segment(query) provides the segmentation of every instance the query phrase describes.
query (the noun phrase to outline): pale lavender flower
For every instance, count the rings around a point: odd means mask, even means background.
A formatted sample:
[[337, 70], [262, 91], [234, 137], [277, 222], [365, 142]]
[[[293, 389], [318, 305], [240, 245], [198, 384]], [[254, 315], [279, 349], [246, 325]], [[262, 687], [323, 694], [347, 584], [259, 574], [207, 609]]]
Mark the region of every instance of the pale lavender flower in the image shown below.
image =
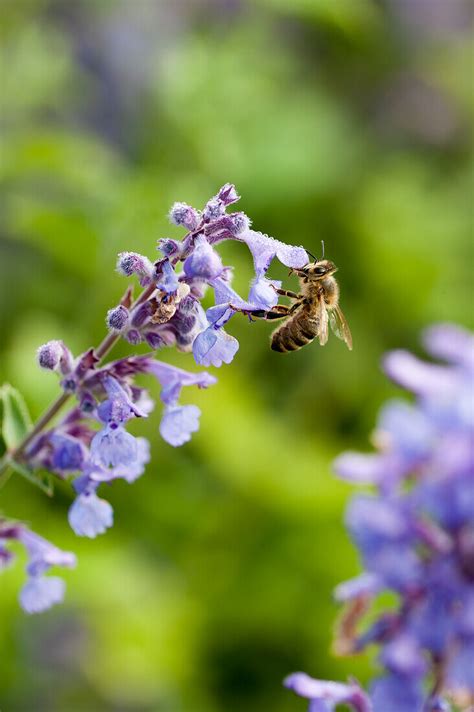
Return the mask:
[[195, 405], [179, 406], [178, 401], [183, 386], [195, 385], [201, 388], [206, 388], [215, 383], [216, 379], [205, 372], [197, 373], [191, 373], [162, 362], [149, 360], [145, 369], [156, 377], [162, 386], [160, 397], [166, 406], [160, 426], [160, 433], [165, 441], [174, 446], [179, 446], [190, 440], [191, 433], [198, 431], [200, 411]]
[[220, 367], [223, 363], [230, 364], [239, 348], [239, 344], [236, 338], [228, 334], [222, 329], [217, 329], [213, 326], [211, 326], [197, 336], [193, 343], [193, 351], [196, 363], [207, 367], [211, 366]]
[[136, 438], [129, 433], [121, 426], [113, 424], [107, 426], [96, 434], [91, 443], [91, 456], [93, 460], [105, 467], [129, 466], [134, 464], [137, 458], [138, 449], [137, 448]]
[[336, 706], [340, 704], [347, 704], [356, 712], [372, 712], [372, 706], [368, 697], [363, 691], [357, 683], [353, 682], [347, 684], [325, 681], [314, 679], [304, 673], [294, 673], [285, 679], [284, 684], [299, 695], [312, 701], [308, 712], [332, 712], [336, 710]]
[[303, 247], [295, 247], [281, 242], [262, 233], [252, 230], [248, 230], [239, 236], [239, 239], [245, 242], [249, 248], [253, 256], [257, 276], [263, 275], [268, 269], [275, 255], [285, 266], [292, 268], [300, 268], [308, 264], [308, 256]]
[[5, 564], [13, 558], [4, 545], [9, 541], [16, 540], [23, 544], [28, 554], [28, 561], [26, 569], [29, 578], [21, 590], [19, 598], [22, 608], [28, 613], [42, 612], [63, 599], [65, 587], [64, 581], [58, 577], [46, 576], [52, 566], [73, 567], [76, 563], [76, 557], [71, 553], [62, 551], [46, 540], [19, 524], [8, 524], [3, 521], [0, 525], [0, 550], [2, 554], [1, 558]]
[[[348, 604], [347, 619], [343, 617], [338, 644], [342, 651], [356, 652], [375, 642], [380, 646], [379, 662], [386, 672], [373, 683], [370, 694], [374, 712], [432, 712], [450, 709], [445, 694], [455, 701], [474, 694], [474, 458], [473, 450], [474, 422], [473, 412], [474, 340], [469, 333], [452, 325], [439, 325], [425, 332], [425, 343], [434, 355], [448, 359], [449, 365], [426, 363], [404, 351], [391, 352], [384, 360], [385, 369], [394, 380], [415, 393], [418, 399], [414, 405], [392, 400], [382, 409], [374, 436], [379, 452], [375, 454], [346, 453], [335, 461], [336, 472], [344, 479], [375, 486], [375, 493], [355, 496], [348, 508], [345, 522], [359, 550], [366, 572], [336, 588], [336, 598]], [[389, 612], [379, 612], [366, 630], [358, 631], [353, 611], [365, 611], [369, 603], [383, 590], [397, 593], [397, 607]]]
[[191, 434], [199, 430], [199, 419], [201, 412], [197, 406], [193, 405], [186, 405], [182, 406], [174, 405], [170, 405], [165, 408], [160, 425], [160, 433], [164, 440], [174, 447], [180, 446], [191, 439]]
[[77, 535], [92, 538], [105, 532], [107, 528], [111, 527], [113, 523], [113, 510], [110, 504], [105, 500], [98, 497], [94, 491], [80, 493], [70, 508], [68, 515], [69, 524]]
[[156, 263], [155, 264], [155, 272], [154, 279], [158, 289], [167, 294], [172, 294], [177, 291], [179, 284], [178, 279], [169, 258], [166, 257]]
[[51, 436], [49, 441], [53, 447], [53, 452], [51, 462], [51, 467], [56, 471], [62, 472], [67, 471], [76, 471], [81, 469], [87, 456], [87, 451], [85, 446], [79, 439], [60, 433], [55, 433]]
[[29, 578], [22, 588], [19, 595], [20, 604], [25, 611], [30, 614], [43, 612], [54, 605], [63, 601], [65, 590], [65, 584], [62, 578], [51, 576], [46, 577], [40, 576]]
[[196, 237], [193, 252], [188, 256], [184, 262], [183, 267], [185, 273], [188, 278], [198, 278], [209, 281], [218, 277], [221, 273], [223, 269], [223, 265], [219, 255], [208, 242], [202, 233]]

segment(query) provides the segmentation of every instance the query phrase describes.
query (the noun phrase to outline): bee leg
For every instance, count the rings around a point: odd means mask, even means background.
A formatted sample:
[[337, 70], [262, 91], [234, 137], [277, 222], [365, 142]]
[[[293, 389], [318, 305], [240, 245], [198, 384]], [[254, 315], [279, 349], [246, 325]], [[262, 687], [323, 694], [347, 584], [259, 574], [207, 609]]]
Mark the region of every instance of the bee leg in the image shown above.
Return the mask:
[[304, 295], [298, 294], [292, 291], [276, 288], [273, 284], [272, 286], [273, 288], [276, 293], [280, 295], [288, 297], [294, 299], [300, 300], [304, 298]]
[[277, 305], [270, 310], [246, 310], [237, 308], [231, 304], [229, 306], [235, 311], [240, 312], [246, 314], [252, 321], [252, 317], [256, 319], [272, 320], [279, 319], [287, 317], [290, 313], [290, 308], [286, 305]]
[[289, 308], [289, 314], [293, 314], [302, 304], [303, 303], [305, 303], [304, 300], [297, 300], [299, 301], [295, 301]]
[[291, 308], [286, 305], [277, 305], [270, 310], [263, 313], [266, 315], [262, 317], [267, 320], [281, 319], [287, 317], [291, 312]]

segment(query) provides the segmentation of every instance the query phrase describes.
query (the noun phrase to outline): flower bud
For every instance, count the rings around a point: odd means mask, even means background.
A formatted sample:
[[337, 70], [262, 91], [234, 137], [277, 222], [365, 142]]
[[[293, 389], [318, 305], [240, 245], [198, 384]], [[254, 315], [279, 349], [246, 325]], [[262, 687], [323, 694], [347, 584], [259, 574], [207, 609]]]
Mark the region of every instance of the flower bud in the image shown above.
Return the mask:
[[125, 276], [129, 277], [136, 273], [141, 279], [151, 277], [153, 270], [153, 265], [147, 257], [134, 252], [123, 252], [118, 255], [117, 265], [116, 268], [119, 273]]
[[242, 212], [235, 212], [228, 215], [227, 220], [227, 224], [228, 228], [232, 235], [237, 236], [243, 233], [249, 229], [251, 223], [249, 217]]
[[237, 192], [234, 185], [227, 182], [219, 191], [217, 197], [225, 206], [227, 206], [238, 201], [240, 197]]
[[62, 347], [62, 342], [57, 340], [52, 340], [39, 347], [37, 351], [37, 358], [39, 366], [42, 368], [50, 370], [56, 370], [59, 366], [61, 358], [63, 352]]
[[155, 332], [149, 331], [145, 335], [146, 341], [151, 348], [155, 350], [159, 349], [166, 345], [165, 341], [160, 334]]
[[58, 340], [52, 340], [41, 346], [37, 351], [37, 359], [40, 367], [49, 370], [58, 370], [64, 375], [69, 374], [73, 365], [73, 361], [72, 354], [62, 341]]
[[198, 227], [199, 221], [199, 214], [197, 210], [185, 203], [175, 202], [171, 208], [169, 214], [169, 219], [171, 223], [180, 226], [185, 227], [187, 230], [192, 231]]
[[181, 254], [182, 244], [180, 241], [177, 241], [170, 238], [163, 238], [158, 240], [158, 248], [166, 257], [170, 257], [177, 256]]
[[131, 320], [132, 326], [138, 328], [142, 327], [149, 319], [157, 308], [149, 301], [147, 301], [139, 306], [133, 313]]
[[206, 205], [203, 211], [203, 219], [207, 222], [212, 222], [220, 218], [225, 212], [225, 205], [220, 199], [216, 198], [212, 198]]
[[137, 345], [141, 343], [142, 342], [142, 338], [138, 330], [134, 329], [130, 329], [125, 335], [126, 340], [131, 344], [133, 345]]
[[125, 329], [129, 322], [129, 311], [122, 305], [118, 305], [118, 306], [107, 311], [106, 322], [108, 328], [113, 331], [119, 333]]

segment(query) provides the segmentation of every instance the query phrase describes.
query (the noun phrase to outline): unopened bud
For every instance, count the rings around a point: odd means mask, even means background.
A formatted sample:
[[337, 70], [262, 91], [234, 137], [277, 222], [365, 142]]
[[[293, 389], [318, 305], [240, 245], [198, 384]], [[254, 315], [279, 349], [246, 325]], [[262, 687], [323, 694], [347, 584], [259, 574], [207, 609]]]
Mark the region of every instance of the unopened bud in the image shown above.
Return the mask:
[[37, 351], [37, 358], [39, 366], [42, 368], [50, 370], [59, 370], [63, 375], [67, 375], [71, 371], [73, 364], [72, 354], [62, 341], [58, 340], [52, 340], [41, 346]]
[[251, 223], [249, 217], [242, 212], [236, 212], [229, 215], [227, 219], [228, 228], [232, 235], [237, 236], [243, 233], [249, 229]]
[[56, 370], [59, 366], [61, 358], [63, 352], [62, 347], [62, 342], [57, 340], [52, 340], [39, 347], [37, 351], [37, 358], [39, 366], [42, 368], [50, 370]]
[[143, 326], [149, 319], [153, 314], [156, 309], [156, 303], [154, 306], [149, 300], [138, 307], [133, 313], [131, 321], [132, 326], [139, 328]]
[[130, 329], [125, 335], [126, 340], [131, 344], [133, 345], [137, 345], [141, 343], [142, 342], [142, 338], [138, 330], [134, 329]]
[[152, 349], [156, 350], [161, 348], [167, 344], [160, 334], [150, 331], [145, 334], [146, 340], [148, 344]]
[[161, 238], [158, 242], [158, 249], [167, 257], [178, 256], [181, 252], [182, 243], [178, 241], [174, 240], [170, 238]]
[[119, 305], [112, 309], [107, 312], [106, 321], [107, 326], [109, 329], [118, 333], [122, 332], [128, 324], [129, 320], [129, 312], [124, 305]]
[[147, 257], [134, 252], [124, 252], [119, 253], [116, 267], [118, 272], [123, 275], [129, 277], [136, 273], [141, 279], [150, 278], [153, 271], [153, 266], [151, 262]]
[[234, 185], [227, 182], [219, 191], [217, 197], [225, 206], [227, 206], [238, 201], [240, 197], [237, 192]]
[[198, 227], [199, 221], [199, 214], [197, 210], [185, 203], [177, 202], [170, 208], [169, 217], [170, 222], [178, 226], [185, 227], [187, 230], [192, 231]]
[[225, 212], [225, 204], [218, 198], [211, 198], [206, 205], [203, 211], [203, 219], [207, 222], [212, 222], [219, 219]]

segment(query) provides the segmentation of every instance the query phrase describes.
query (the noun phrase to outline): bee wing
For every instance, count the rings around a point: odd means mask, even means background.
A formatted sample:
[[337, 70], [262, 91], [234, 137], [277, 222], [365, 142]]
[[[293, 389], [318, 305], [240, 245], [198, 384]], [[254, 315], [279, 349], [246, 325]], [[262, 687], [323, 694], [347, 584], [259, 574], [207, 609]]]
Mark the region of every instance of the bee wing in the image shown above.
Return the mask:
[[344, 316], [339, 306], [337, 306], [329, 312], [329, 319], [332, 330], [336, 336], [344, 341], [349, 349], [352, 350], [352, 337], [350, 329]]
[[318, 296], [319, 306], [319, 319], [320, 323], [319, 328], [319, 339], [320, 345], [325, 345], [328, 340], [328, 313], [324, 299], [323, 293]]

